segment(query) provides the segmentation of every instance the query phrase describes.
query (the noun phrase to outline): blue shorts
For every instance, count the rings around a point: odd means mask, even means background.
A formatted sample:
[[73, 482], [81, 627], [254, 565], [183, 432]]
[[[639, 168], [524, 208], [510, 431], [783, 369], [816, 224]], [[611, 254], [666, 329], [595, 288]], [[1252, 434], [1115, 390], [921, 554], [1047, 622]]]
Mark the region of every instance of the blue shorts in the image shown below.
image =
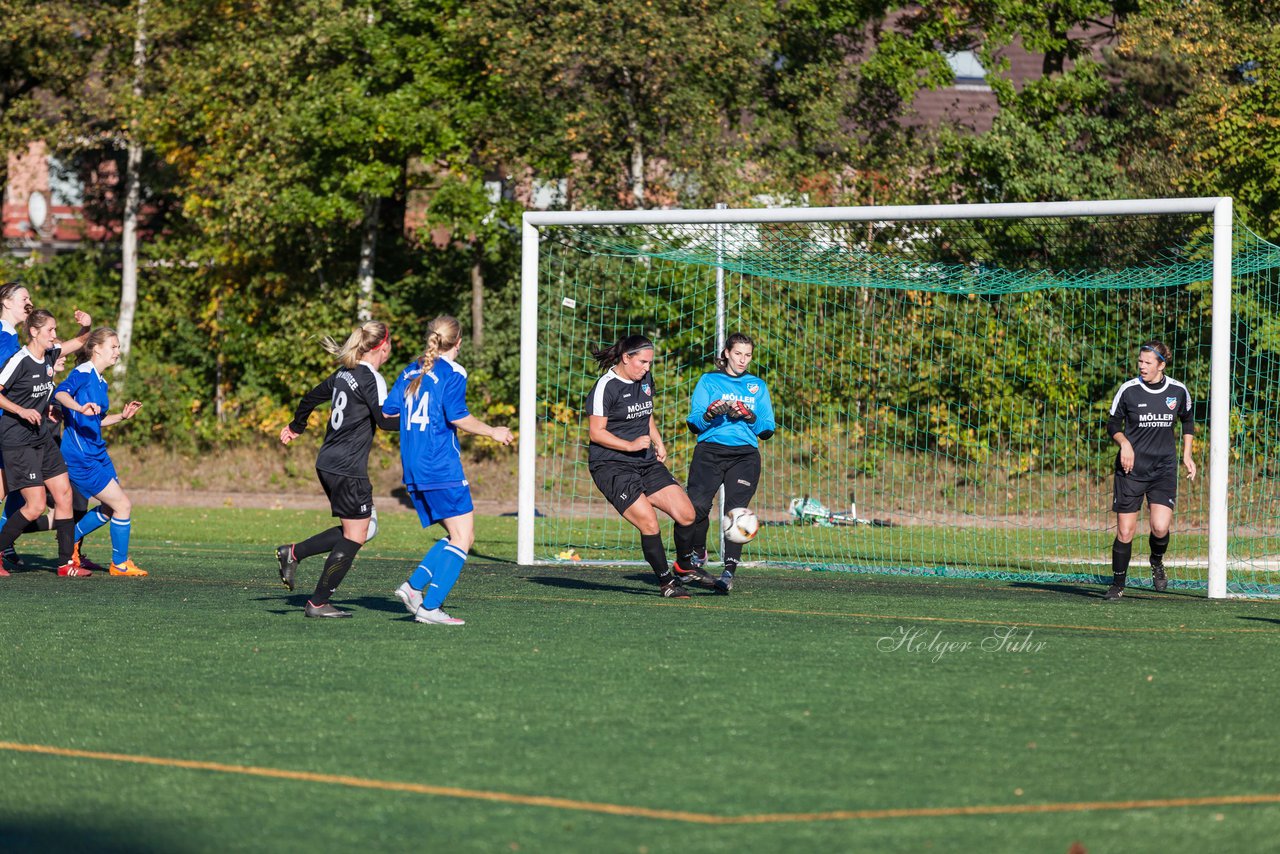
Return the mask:
[[68, 473], [73, 484], [80, 493], [88, 499], [99, 494], [114, 480], [119, 479], [112, 460], [108, 458], [104, 461], [98, 459], [87, 464], [78, 460], [67, 460], [66, 465]]
[[474, 508], [469, 486], [461, 486], [427, 490], [420, 490], [413, 487], [406, 488], [414, 506], [418, 513], [422, 527], [426, 528], [440, 521], [473, 512]]

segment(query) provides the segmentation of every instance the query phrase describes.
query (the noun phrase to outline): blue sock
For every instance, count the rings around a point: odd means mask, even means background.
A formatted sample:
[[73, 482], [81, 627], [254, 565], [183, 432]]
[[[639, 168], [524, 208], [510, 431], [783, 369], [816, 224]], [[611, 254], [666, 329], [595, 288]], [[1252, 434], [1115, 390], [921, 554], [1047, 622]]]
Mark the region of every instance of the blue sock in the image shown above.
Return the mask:
[[419, 565], [411, 575], [408, 581], [410, 587], [418, 591], [424, 590], [433, 577], [433, 569], [445, 547], [450, 543], [446, 537], [438, 541], [426, 554]]
[[118, 566], [122, 565], [128, 560], [131, 529], [131, 519], [123, 519], [112, 517], [110, 524], [110, 535], [112, 546], [112, 562]]
[[447, 544], [442, 554], [436, 561], [432, 569], [431, 581], [425, 593], [422, 607], [428, 611], [440, 608], [459, 577], [467, 556], [466, 552], [451, 544]]
[[78, 541], [88, 534], [96, 530], [109, 521], [110, 517], [102, 513], [102, 507], [97, 507], [87, 513], [76, 525], [74, 535], [76, 541]]

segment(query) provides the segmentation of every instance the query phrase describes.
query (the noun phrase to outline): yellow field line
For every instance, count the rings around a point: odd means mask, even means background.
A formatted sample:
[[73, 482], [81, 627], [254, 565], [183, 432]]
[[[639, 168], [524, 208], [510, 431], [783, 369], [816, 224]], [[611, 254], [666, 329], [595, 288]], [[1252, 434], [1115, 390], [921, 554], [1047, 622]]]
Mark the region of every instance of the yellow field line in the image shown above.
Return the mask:
[[258, 777], [345, 786], [359, 788], [487, 801], [626, 816], [711, 824], [724, 823], [721, 817], [695, 813], [592, 802], [545, 796], [536, 796], [413, 783], [381, 780], [280, 769], [158, 757], [90, 751], [49, 746], [0, 741], [0, 750], [40, 754], [62, 757], [129, 763], [190, 770], [199, 770]]
[[781, 813], [727, 816], [560, 798], [382, 780], [242, 765], [82, 750], [52, 746], [0, 741], [0, 750], [70, 758], [129, 763], [187, 770], [198, 770], [265, 778], [484, 801], [622, 816], [711, 825], [773, 824], [891, 819], [1036, 814], [1218, 806], [1280, 804], [1280, 793], [1180, 798], [1029, 804], [1009, 804], [827, 811], [807, 813]]

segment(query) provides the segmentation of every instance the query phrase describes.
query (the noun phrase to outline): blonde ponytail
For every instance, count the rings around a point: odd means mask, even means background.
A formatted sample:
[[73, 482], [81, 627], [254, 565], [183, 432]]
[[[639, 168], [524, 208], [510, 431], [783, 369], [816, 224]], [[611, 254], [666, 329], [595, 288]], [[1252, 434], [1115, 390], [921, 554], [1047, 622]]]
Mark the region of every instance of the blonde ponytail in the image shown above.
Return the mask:
[[343, 368], [353, 369], [367, 353], [375, 349], [385, 342], [389, 336], [389, 328], [386, 324], [376, 321], [368, 321], [353, 331], [343, 345], [338, 345], [333, 338], [326, 336], [321, 341], [322, 347], [333, 356]]
[[420, 372], [409, 384], [408, 392], [411, 397], [416, 395], [423, 376], [432, 369], [440, 353], [447, 352], [457, 345], [461, 337], [461, 329], [459, 321], [451, 315], [441, 315], [429, 322], [426, 337], [425, 350], [418, 360]]

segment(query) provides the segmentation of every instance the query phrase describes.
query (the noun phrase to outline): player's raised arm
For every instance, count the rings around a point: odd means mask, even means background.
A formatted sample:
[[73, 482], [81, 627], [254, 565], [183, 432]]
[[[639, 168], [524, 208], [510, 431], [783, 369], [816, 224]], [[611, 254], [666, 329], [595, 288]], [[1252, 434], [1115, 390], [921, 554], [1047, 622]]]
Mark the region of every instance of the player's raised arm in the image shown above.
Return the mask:
[[74, 319], [79, 328], [75, 335], [61, 343], [61, 352], [63, 356], [71, 355], [80, 351], [85, 347], [91, 333], [92, 320], [89, 314], [75, 307], [73, 311]]

